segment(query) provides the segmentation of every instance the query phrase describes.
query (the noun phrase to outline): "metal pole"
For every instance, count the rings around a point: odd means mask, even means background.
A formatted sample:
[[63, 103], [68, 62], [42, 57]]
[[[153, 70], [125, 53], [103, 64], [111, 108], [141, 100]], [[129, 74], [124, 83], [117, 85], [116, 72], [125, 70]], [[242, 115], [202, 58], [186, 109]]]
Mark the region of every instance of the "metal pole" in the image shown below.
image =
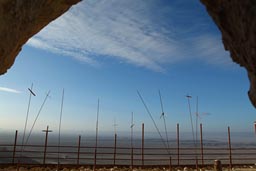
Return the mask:
[[201, 162], [203, 168], [204, 166], [204, 153], [203, 149], [204, 151], [203, 146], [203, 131], [202, 122], [200, 125], [200, 137], [201, 151]]
[[192, 98], [192, 96], [188, 95], [186, 96], [188, 100], [188, 105], [190, 117], [191, 127], [192, 134], [193, 138], [194, 145], [196, 148], [196, 142], [194, 133], [194, 129], [192, 115], [190, 102], [190, 98]]
[[168, 133], [166, 124], [165, 115], [164, 111], [163, 106], [162, 98], [160, 90], [159, 89], [159, 94], [161, 106], [162, 112], [160, 119], [162, 116], [163, 118], [165, 130], [165, 133], [166, 139], [168, 150], [170, 150], [169, 143]]
[[177, 164], [179, 167], [180, 163], [180, 146], [179, 133], [179, 123], [177, 123]]
[[141, 158], [142, 156], [142, 167], [144, 167], [144, 123], [142, 123], [142, 150], [141, 148], [142, 152], [141, 154], [142, 154]]
[[198, 171], [199, 167], [198, 169], [198, 157], [196, 155], [196, 170]]
[[46, 133], [45, 140], [44, 152], [43, 165], [45, 165], [46, 155], [47, 147], [48, 137], [48, 133], [53, 131], [51, 130], [49, 130], [49, 126], [48, 125], [46, 130], [43, 130], [41, 131]]
[[134, 150], [132, 146], [131, 149], [131, 170], [133, 171], [133, 164], [134, 166], [133, 161], [133, 150]]
[[30, 89], [29, 87], [28, 89], [30, 93], [29, 94], [29, 99], [27, 111], [25, 123], [24, 128], [22, 140], [21, 151], [20, 155], [21, 157], [24, 149], [24, 146], [23, 148], [24, 144], [26, 133], [28, 118], [30, 109], [31, 100], [31, 96], [33, 96], [31, 95], [36, 96], [34, 92], [32, 91], [33, 87], [33, 82]]
[[229, 166], [231, 170], [232, 168], [232, 154], [231, 143], [230, 132], [230, 128], [228, 125], [228, 138], [229, 152], [229, 163], [230, 161]]
[[16, 150], [17, 140], [18, 130], [16, 130], [15, 135], [15, 137], [13, 149], [13, 153], [12, 164], [14, 164], [15, 156]]
[[100, 103], [98, 98], [97, 114], [96, 127], [96, 141], [95, 145], [94, 158], [94, 164], [93, 171], [97, 170], [96, 169], [96, 168], [97, 160], [96, 162], [97, 156], [97, 152], [98, 138], [98, 126], [99, 112], [99, 103]]
[[134, 114], [133, 116], [133, 111], [131, 114], [131, 128], [130, 126], [131, 130], [131, 170], [133, 170], [133, 149], [134, 151], [133, 146], [133, 129], [134, 125], [133, 118]]
[[172, 171], [172, 158], [170, 156], [169, 161], [169, 171]]
[[157, 125], [153, 117], [146, 104], [138, 90], [137, 89], [137, 93], [141, 100], [141, 101], [143, 104], [145, 108], [153, 123], [155, 128], [157, 131], [159, 135], [166, 150], [169, 155], [170, 155], [170, 151], [168, 149], [167, 144], [166, 144], [162, 135], [158, 127], [157, 126]]
[[117, 134], [115, 132], [114, 141], [114, 167], [116, 164], [116, 152], [117, 138]]
[[97, 163], [96, 164], [97, 153], [97, 149], [95, 147], [94, 154], [94, 162], [93, 171], [97, 170], [96, 169], [96, 165]]
[[60, 167], [59, 168], [60, 164], [60, 141], [61, 129], [62, 117], [63, 109], [64, 95], [64, 88], [62, 94], [61, 107], [60, 114], [59, 125], [58, 140], [58, 160], [57, 167], [57, 171], [59, 171]]
[[78, 143], [78, 147], [77, 158], [77, 165], [79, 165], [80, 156], [80, 152], [81, 140], [81, 135], [79, 135]]
[[26, 146], [27, 144], [29, 139], [32, 133], [33, 129], [40, 114], [45, 104], [48, 97], [49, 97], [50, 91], [49, 89], [48, 93], [47, 93], [45, 98], [41, 106], [40, 107], [40, 108], [34, 121], [29, 133], [25, 143]]

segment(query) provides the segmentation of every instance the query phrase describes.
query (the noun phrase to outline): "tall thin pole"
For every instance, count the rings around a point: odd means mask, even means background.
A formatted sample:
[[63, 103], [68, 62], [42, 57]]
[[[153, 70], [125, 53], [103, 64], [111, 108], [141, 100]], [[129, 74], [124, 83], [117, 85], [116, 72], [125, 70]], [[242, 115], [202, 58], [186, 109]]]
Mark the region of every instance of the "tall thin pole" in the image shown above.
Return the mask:
[[31, 95], [36, 96], [34, 92], [33, 91], [33, 84], [32, 82], [31, 88], [28, 88], [29, 92], [29, 100], [26, 114], [26, 118], [24, 128], [22, 140], [21, 151], [21, 153], [20, 155], [21, 157], [24, 150], [24, 142], [26, 134], [27, 124], [29, 115], [31, 100], [31, 96], [33, 96]]
[[114, 167], [116, 164], [116, 153], [117, 139], [117, 134], [115, 132], [114, 141]]
[[172, 159], [170, 155], [169, 160], [169, 171], [172, 171]]
[[196, 104], [196, 149], [198, 146], [198, 119], [199, 115], [198, 102], [198, 97], [197, 95]]
[[195, 140], [194, 129], [192, 115], [190, 102], [190, 98], [191, 98], [193, 97], [188, 95], [186, 96], [188, 100], [188, 105], [190, 117], [191, 127], [192, 134], [194, 145], [196, 146]]
[[158, 133], [165, 148], [168, 154], [170, 155], [170, 151], [169, 151], [167, 146], [159, 129], [157, 126], [155, 121], [152, 115], [143, 99], [140, 93], [139, 92], [138, 90], [137, 93], [140, 98], [140, 99], [142, 102], [145, 108], [153, 123], [155, 128], [156, 129]]
[[200, 125], [200, 135], [201, 139], [200, 137], [201, 151], [201, 159], [202, 167], [204, 167], [204, 155], [203, 142], [203, 131], [202, 122]]
[[45, 98], [40, 108], [34, 121], [29, 133], [25, 143], [25, 146], [27, 144], [29, 139], [31, 135], [36, 122], [43, 108], [48, 97], [49, 97], [50, 91], [47, 92], [49, 93], [47, 93]]
[[13, 153], [12, 164], [14, 164], [15, 156], [16, 150], [17, 140], [18, 130], [16, 130], [15, 135], [15, 137], [13, 149]]
[[131, 116], [131, 127], [130, 125], [131, 131], [131, 170], [133, 170], [133, 132], [134, 122], [133, 118], [134, 116], [132, 111]]
[[41, 130], [46, 133], [45, 140], [44, 152], [43, 165], [45, 165], [46, 155], [47, 148], [48, 138], [48, 133], [53, 131], [51, 130], [49, 130], [49, 126], [48, 125], [46, 130]]
[[197, 95], [196, 102], [196, 145], [195, 146], [196, 150], [195, 148], [196, 158], [196, 170], [198, 171], [198, 119], [199, 115], [198, 110], [198, 97]]
[[81, 140], [81, 135], [79, 135], [78, 143], [78, 147], [77, 158], [77, 165], [81, 164], [79, 162], [80, 158], [80, 154]]
[[96, 170], [96, 166], [97, 162], [96, 163], [97, 157], [97, 152], [98, 138], [98, 127], [99, 113], [99, 108], [100, 102], [98, 98], [97, 112], [96, 128], [96, 137], [95, 146], [94, 161], [94, 165], [93, 170], [95, 171]]
[[116, 152], [117, 138], [117, 131], [116, 127], [118, 126], [116, 123], [116, 118], [114, 118], [114, 126], [113, 124], [114, 128], [114, 167], [116, 163]]
[[231, 171], [232, 168], [232, 154], [231, 141], [230, 132], [230, 128], [228, 125], [228, 138], [229, 152], [229, 163], [230, 161], [229, 165]]
[[162, 114], [161, 113], [161, 118], [163, 118], [164, 124], [165, 129], [166, 139], [168, 149], [169, 151], [169, 141], [167, 129], [165, 115], [163, 105], [162, 98], [160, 90], [159, 89], [159, 94], [161, 106]]
[[179, 123], [177, 123], [177, 164], [179, 167], [180, 163], [180, 145], [179, 132]]
[[59, 171], [60, 159], [60, 141], [61, 129], [62, 119], [63, 109], [64, 95], [64, 88], [62, 92], [61, 108], [60, 113], [59, 124], [59, 128], [58, 132], [59, 130], [58, 137], [58, 161], [57, 170]]
[[196, 167], [197, 171], [198, 169], [198, 164], [197, 166], [198, 161], [197, 154], [197, 147], [196, 143], [197, 143], [195, 139], [194, 130], [193, 122], [191, 108], [190, 102], [190, 98], [192, 98], [192, 96], [188, 95], [186, 96], [188, 100], [188, 105], [190, 117], [191, 127], [192, 134], [194, 145], [195, 153]]
[[97, 116], [96, 127], [96, 145], [95, 145], [97, 149], [98, 139], [98, 127], [99, 113], [99, 104], [100, 106], [99, 102], [100, 104], [99, 100], [98, 98], [97, 112]]
[[144, 123], [142, 123], [142, 167], [144, 167]]

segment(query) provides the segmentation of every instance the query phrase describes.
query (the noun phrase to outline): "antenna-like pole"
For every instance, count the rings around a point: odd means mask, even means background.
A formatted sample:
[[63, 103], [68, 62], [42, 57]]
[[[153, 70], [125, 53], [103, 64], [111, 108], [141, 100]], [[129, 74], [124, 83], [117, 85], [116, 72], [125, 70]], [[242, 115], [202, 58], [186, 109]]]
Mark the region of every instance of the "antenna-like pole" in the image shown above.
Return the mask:
[[198, 119], [199, 115], [198, 104], [198, 97], [197, 95], [196, 104], [196, 143], [195, 147], [196, 149], [195, 148], [196, 156], [196, 167], [198, 171]]
[[170, 153], [166, 144], [163, 138], [163, 137], [160, 132], [159, 128], [158, 128], [154, 119], [152, 116], [152, 115], [149, 110], [141, 95], [137, 89], [137, 93], [141, 100], [145, 108], [153, 123], [155, 128], [157, 131], [161, 139], [164, 146], [167, 151], [167, 152], [170, 156]]
[[23, 135], [22, 140], [21, 153], [20, 155], [21, 157], [24, 149], [24, 142], [26, 134], [27, 125], [30, 108], [31, 100], [31, 95], [36, 96], [32, 89], [33, 89], [33, 84], [32, 82], [31, 88], [28, 88], [29, 92], [29, 99], [27, 111], [26, 115], [26, 119], [25, 122]]
[[160, 90], [159, 89], [159, 94], [161, 106], [162, 114], [161, 115], [161, 119], [163, 116], [164, 125], [165, 129], [166, 139], [168, 149], [169, 151], [169, 141], [167, 129], [165, 115], [163, 105], [162, 98]]
[[97, 112], [96, 128], [96, 135], [95, 146], [94, 161], [94, 166], [93, 170], [95, 171], [96, 170], [96, 166], [97, 152], [98, 138], [98, 126], [99, 112], [99, 103], [100, 103], [98, 98]]
[[135, 124], [134, 123], [133, 116], [134, 118], [133, 111], [131, 114], [131, 127], [130, 125], [131, 131], [131, 170], [133, 170], [133, 128]]
[[99, 112], [99, 103], [100, 103], [98, 98], [97, 112], [97, 116], [96, 125], [96, 142], [95, 146], [97, 149], [98, 139], [98, 126]]
[[135, 124], [134, 125], [134, 120], [133, 119], [134, 115], [132, 111], [131, 116], [131, 127], [130, 125], [131, 131], [131, 148], [133, 148], [133, 128]]
[[190, 119], [192, 131], [192, 133], [194, 145], [196, 144], [195, 141], [194, 128], [193, 124], [192, 115], [190, 103], [190, 98], [192, 98], [192, 96], [188, 95], [186, 96], [188, 100], [188, 105], [189, 109]]
[[64, 88], [62, 92], [61, 108], [60, 113], [59, 123], [59, 127], [58, 142], [58, 161], [57, 170], [59, 171], [59, 166], [60, 162], [59, 157], [60, 159], [60, 139], [61, 129], [62, 117], [63, 109], [64, 95]]
[[198, 126], [198, 120], [200, 116], [199, 113], [199, 100], [197, 99], [199, 99], [197, 95], [196, 111], [196, 141], [198, 146], [198, 132], [199, 126], [198, 128], [199, 124]]
[[46, 133], [45, 142], [44, 151], [43, 164], [44, 166], [45, 164], [46, 158], [46, 154], [48, 139], [48, 133], [53, 131], [51, 130], [49, 130], [49, 126], [48, 125], [46, 130], [43, 130], [41, 131]]
[[43, 108], [48, 97], [49, 97], [50, 91], [47, 92], [49, 93], [47, 93], [45, 98], [39, 110], [37, 115], [31, 128], [28, 136], [26, 140], [25, 146], [27, 144], [29, 139], [31, 135], [36, 122]]

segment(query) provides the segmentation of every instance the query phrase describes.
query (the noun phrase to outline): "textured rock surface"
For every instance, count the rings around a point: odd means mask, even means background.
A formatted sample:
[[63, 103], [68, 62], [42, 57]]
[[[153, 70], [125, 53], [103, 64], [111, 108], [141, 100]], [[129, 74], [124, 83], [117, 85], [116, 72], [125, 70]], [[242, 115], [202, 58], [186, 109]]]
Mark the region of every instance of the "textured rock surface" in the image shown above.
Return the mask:
[[28, 39], [38, 32], [45, 26], [50, 22], [58, 17], [69, 9], [73, 5], [77, 3], [82, 0], [0, 0], [0, 62], [0, 75], [5, 73], [12, 65], [17, 55], [21, 50], [23, 44], [25, 44]]
[[206, 7], [208, 12], [215, 22], [219, 28], [222, 33], [222, 39], [225, 49], [230, 51], [231, 56], [234, 62], [239, 64], [247, 69], [249, 78], [251, 85], [248, 94], [252, 103], [256, 108], [256, 0], [200, 0]]

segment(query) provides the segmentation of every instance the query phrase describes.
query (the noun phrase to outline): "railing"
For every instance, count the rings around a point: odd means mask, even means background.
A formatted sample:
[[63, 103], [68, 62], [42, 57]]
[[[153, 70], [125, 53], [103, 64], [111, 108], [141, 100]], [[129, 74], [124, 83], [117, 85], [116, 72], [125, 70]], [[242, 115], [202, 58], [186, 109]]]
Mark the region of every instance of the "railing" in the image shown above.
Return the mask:
[[[17, 143], [17, 130], [16, 133], [14, 144], [0, 144], [0, 165], [14, 165], [18, 164], [25, 165], [39, 165], [43, 166], [60, 164], [61, 165], [75, 165], [79, 166], [83, 165], [92, 166], [118, 166], [139, 167], [162, 166], [168, 167], [177, 166], [185, 166], [203, 167], [207, 165], [212, 165], [215, 159], [221, 160], [223, 165], [227, 165], [231, 168], [233, 165], [250, 164], [254, 164], [256, 161], [256, 148], [240, 148], [231, 146], [230, 130], [228, 127], [228, 140], [226, 148], [220, 147], [209, 147], [203, 144], [202, 133], [201, 136], [201, 140], [197, 147], [198, 148], [182, 147], [182, 146], [178, 137], [175, 144], [168, 149], [159, 147], [149, 147], [144, 145], [145, 140], [143, 131], [141, 142], [134, 147], [120, 146], [117, 140], [117, 135], [114, 136], [113, 146], [99, 146], [97, 147], [81, 144], [81, 136], [78, 137], [78, 141], [76, 145], [48, 145], [47, 142], [43, 145], [24, 145], [23, 147]], [[141, 129], [144, 131], [144, 125]]]
[[106, 165], [117, 166], [141, 166], [139, 167], [148, 166], [168, 166], [171, 162], [173, 166], [192, 165], [196, 165], [197, 162], [199, 166], [209, 165], [213, 163], [213, 160], [217, 159], [221, 160], [224, 165], [235, 164], [254, 164], [256, 160], [256, 148], [232, 148], [232, 159], [230, 161], [229, 148], [204, 148], [204, 153], [196, 155], [194, 148], [180, 148], [179, 157], [176, 148], [170, 148], [171, 155], [165, 152], [166, 149], [162, 148], [144, 148], [144, 155], [141, 148], [133, 148], [133, 153], [131, 153], [132, 149], [128, 147], [98, 147], [96, 160], [94, 157], [95, 153], [94, 152], [95, 147], [85, 146], [68, 146], [60, 146], [61, 152], [57, 151], [58, 146], [47, 146], [47, 151], [44, 153], [44, 145], [26, 145], [21, 157], [21, 150], [12, 151], [9, 149], [21, 149], [21, 145], [12, 146], [14, 145], [3, 145], [0, 146], [1, 149], [5, 148], [5, 150], [0, 151], [0, 161], [4, 158], [4, 164], [14, 164], [21, 163], [25, 165], [43, 165], [56, 164], [59, 159], [60, 164], [81, 165], [93, 165], [95, 160], [98, 166], [101, 165], [108, 166]]

